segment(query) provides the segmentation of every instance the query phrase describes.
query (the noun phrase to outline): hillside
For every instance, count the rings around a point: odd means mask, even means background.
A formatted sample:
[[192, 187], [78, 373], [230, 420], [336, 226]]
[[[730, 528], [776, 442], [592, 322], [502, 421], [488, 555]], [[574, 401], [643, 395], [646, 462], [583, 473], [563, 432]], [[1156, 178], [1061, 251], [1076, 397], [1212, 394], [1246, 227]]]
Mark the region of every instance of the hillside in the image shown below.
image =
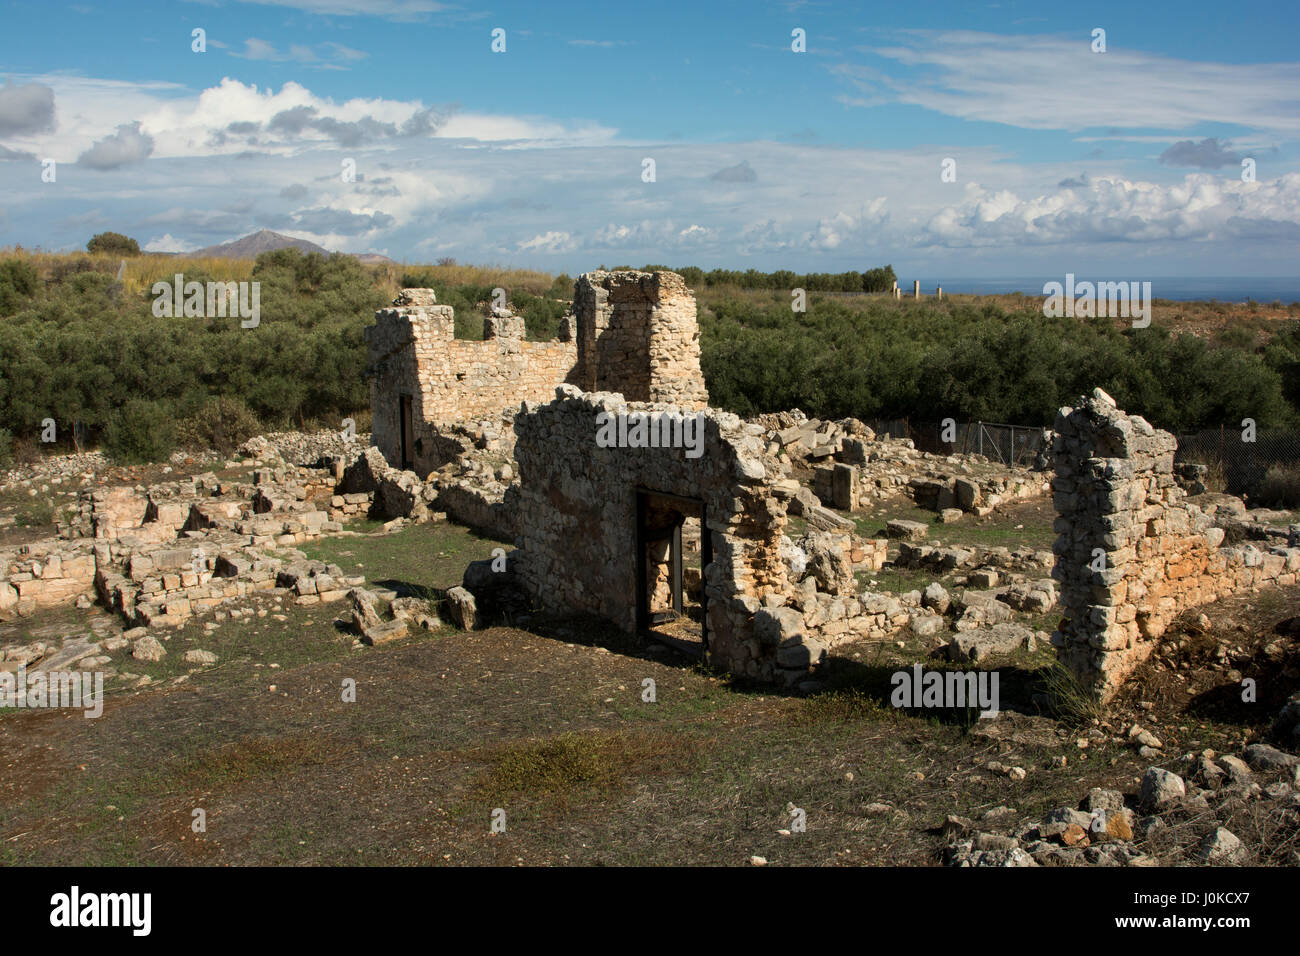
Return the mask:
[[329, 255], [329, 251], [318, 245], [307, 240], [287, 236], [264, 229], [247, 236], [229, 242], [200, 249], [190, 254], [191, 257], [209, 257], [238, 259], [245, 258], [254, 258], [259, 254], [285, 248], [296, 248], [303, 252], [314, 252]]

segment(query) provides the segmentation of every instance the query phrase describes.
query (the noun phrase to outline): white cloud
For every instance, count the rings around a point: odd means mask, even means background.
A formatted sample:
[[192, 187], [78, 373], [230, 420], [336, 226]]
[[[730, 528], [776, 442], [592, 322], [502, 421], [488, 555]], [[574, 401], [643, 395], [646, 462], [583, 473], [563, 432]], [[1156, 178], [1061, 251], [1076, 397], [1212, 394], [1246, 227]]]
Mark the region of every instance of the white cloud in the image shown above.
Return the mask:
[[886, 197], [877, 197], [859, 211], [858, 216], [843, 210], [826, 219], [819, 220], [814, 230], [804, 238], [806, 244], [825, 250], [833, 250], [845, 245], [861, 245], [864, 241], [872, 238], [889, 218], [888, 213], [884, 212]]
[[231, 56], [243, 59], [276, 62], [293, 62], [320, 69], [347, 69], [344, 64], [358, 61], [367, 57], [367, 53], [332, 42], [323, 43], [314, 48], [306, 45], [292, 44], [284, 51], [279, 51], [270, 42], [254, 37], [246, 38], [243, 52], [231, 52]]
[[153, 238], [142, 246], [143, 251], [150, 252], [188, 252], [200, 247], [195, 244], [174, 237], [169, 232], [161, 236]]
[[351, 148], [367, 145], [389, 146], [406, 137], [433, 137], [528, 147], [591, 145], [610, 142], [618, 131], [592, 122], [480, 113], [456, 113], [454, 107], [438, 107], [418, 101], [359, 97], [340, 102], [316, 94], [301, 84], [290, 80], [278, 88], [263, 88], [228, 77], [196, 94], [174, 83], [129, 83], [52, 74], [24, 78], [52, 90], [58, 109], [58, 130], [25, 121], [24, 132], [5, 137], [7, 148], [68, 161], [101, 140], [117, 135], [121, 125], [138, 122], [140, 135], [154, 139], [153, 158], [236, 155], [251, 152], [285, 157], [315, 145], [345, 143]]
[[956, 247], [963, 246], [1236, 239], [1300, 239], [1300, 174], [1291, 173], [1268, 182], [1249, 183], [1205, 174], [1190, 174], [1179, 184], [1166, 186], [1114, 177], [1095, 177], [1066, 191], [1023, 198], [1006, 189], [991, 191], [971, 184], [962, 203], [942, 208], [925, 224], [919, 242]]
[[114, 133], [96, 142], [77, 158], [78, 165], [100, 170], [111, 170], [142, 161], [153, 152], [154, 140], [147, 134], [142, 132], [138, 123], [127, 123], [120, 125]]
[[559, 253], [569, 251], [576, 247], [569, 232], [557, 231], [549, 231], [544, 234], [537, 235], [528, 240], [518, 243], [518, 250], [523, 251], [533, 251], [549, 253]]
[[1005, 35], [968, 31], [917, 31], [902, 32], [898, 45], [859, 49], [910, 68], [907, 81], [898, 80], [863, 65], [843, 64], [831, 68], [850, 82], [866, 106], [888, 101], [908, 103], [966, 119], [1007, 124], [1023, 128], [1080, 130], [1098, 127], [1183, 130], [1204, 123], [1221, 123], [1292, 134], [1300, 131], [1300, 63], [1248, 64], [1181, 59], [1113, 46], [1105, 53], [1091, 53], [1089, 36]]

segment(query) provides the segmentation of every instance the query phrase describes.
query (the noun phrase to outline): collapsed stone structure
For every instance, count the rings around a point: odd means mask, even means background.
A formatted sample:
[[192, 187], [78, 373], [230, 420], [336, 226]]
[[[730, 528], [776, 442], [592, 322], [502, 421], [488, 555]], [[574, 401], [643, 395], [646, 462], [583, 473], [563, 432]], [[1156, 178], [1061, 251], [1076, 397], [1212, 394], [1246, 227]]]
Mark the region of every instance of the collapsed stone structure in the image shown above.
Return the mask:
[[857, 595], [854, 570], [878, 568], [884, 562], [884, 541], [856, 541], [853, 535], [818, 532], [793, 543], [786, 535], [787, 506], [799, 485], [784, 476], [783, 464], [765, 453], [761, 427], [745, 423], [733, 414], [711, 409], [698, 410], [703, 440], [697, 458], [680, 447], [601, 447], [597, 440], [601, 416], [681, 415], [682, 406], [633, 402], [614, 392], [587, 393], [565, 384], [548, 405], [527, 403], [515, 421], [520, 482], [506, 498], [519, 523], [511, 568], [523, 587], [543, 610], [592, 613], [631, 633], [644, 628], [665, 557], [659, 532], [698, 519], [704, 604], [704, 637], [711, 661], [733, 673], [765, 680], [797, 681], [822, 659], [827, 647], [858, 636], [885, 635], [908, 621], [907, 611], [887, 595]]
[[[843, 514], [894, 494], [909, 494], [931, 507], [986, 514], [1001, 501], [1044, 492], [1042, 475], [916, 452], [909, 441], [881, 442], [861, 421], [812, 422], [797, 410], [747, 422], [707, 407], [694, 299], [681, 277], [669, 272], [598, 272], [580, 276], [557, 343], [523, 343], [522, 322], [494, 309], [484, 343], [454, 340], [454, 315], [427, 290], [406, 290], [367, 332], [371, 366], [375, 446], [349, 468], [340, 490], [372, 490], [378, 510], [419, 518], [429, 508], [516, 541], [505, 577], [473, 564], [448, 600], [458, 620], [476, 621], [475, 594], [496, 603], [502, 576], [518, 583], [535, 609], [595, 614], [628, 631], [639, 631], [668, 604], [680, 616], [686, 594], [702, 603], [700, 629], [712, 661], [736, 674], [796, 682], [834, 646], [847, 640], [890, 637], [914, 620], [932, 635], [942, 620], [917, 594], [899, 597], [862, 590], [854, 575], [879, 569], [887, 558], [887, 541], [863, 539]], [[597, 438], [599, 416], [690, 416], [699, 412], [703, 426], [702, 448], [603, 447]], [[988, 595], [983, 603], [973, 596], [961, 623], [971, 627], [1004, 621], [1011, 609]], [[1046, 592], [998, 593], [1026, 604], [1056, 600], [1050, 582]], [[787, 515], [799, 516], [809, 531], [796, 541], [786, 535]]]
[[148, 487], [83, 488], [75, 508], [58, 525], [59, 538], [34, 542], [0, 554], [0, 612], [23, 614], [76, 601], [86, 607], [92, 594], [130, 626], [174, 626], [228, 602], [280, 587], [292, 589], [303, 603], [341, 599], [353, 583], [335, 569], [310, 567], [294, 546], [342, 529], [342, 521], [370, 510], [375, 491], [335, 494], [335, 486], [343, 472], [341, 459], [306, 467], [280, 462], [263, 439], [258, 441], [268, 460], [251, 472], [251, 482], [220, 480], [211, 472]]
[[879, 436], [863, 422], [850, 418], [832, 422], [807, 418], [799, 409], [757, 416], [755, 421], [765, 427], [768, 454], [785, 454], [796, 467], [810, 471], [809, 485], [816, 497], [838, 509], [852, 512], [898, 496], [910, 496], [919, 507], [938, 512], [948, 520], [955, 520], [966, 512], [982, 518], [1004, 503], [1047, 495], [1051, 483], [1041, 470], [990, 462], [979, 455], [941, 455], [917, 450], [910, 439]]
[[1300, 573], [1300, 549], [1279, 542], [1263, 550], [1252, 542], [1226, 543], [1221, 519], [1189, 501], [1174, 479], [1175, 437], [1119, 410], [1112, 399], [1099, 389], [1074, 408], [1061, 408], [1056, 420], [1054, 500], [1058, 513], [1055, 576], [1060, 583], [1064, 617], [1053, 639], [1061, 660], [1097, 699], [1106, 702], [1150, 652], [1169, 623], [1182, 611], [1261, 584], [1294, 585]]
[[485, 321], [483, 342], [456, 339], [453, 307], [438, 304], [432, 289], [405, 289], [390, 308], [376, 312], [376, 324], [365, 329], [371, 385], [373, 441], [391, 465], [424, 475], [472, 449], [450, 426], [477, 418], [491, 419], [522, 401], [546, 401], [558, 384], [576, 384], [588, 390], [616, 386], [633, 400], [669, 402], [700, 408], [708, 402], [699, 365], [699, 340], [694, 298], [677, 273], [623, 271], [586, 273], [575, 283], [573, 312], [562, 320], [559, 339], [549, 342], [526, 341], [523, 319], [495, 308]]

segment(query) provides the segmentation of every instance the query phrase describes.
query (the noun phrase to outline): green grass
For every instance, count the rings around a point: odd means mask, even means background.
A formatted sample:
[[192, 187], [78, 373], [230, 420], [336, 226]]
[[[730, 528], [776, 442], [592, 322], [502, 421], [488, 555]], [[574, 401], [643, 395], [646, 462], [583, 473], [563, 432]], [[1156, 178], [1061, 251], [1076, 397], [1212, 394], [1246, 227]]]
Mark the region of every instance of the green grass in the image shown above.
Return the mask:
[[393, 587], [401, 584], [412, 593], [430, 596], [434, 590], [451, 588], [461, 583], [465, 567], [472, 561], [491, 557], [495, 548], [512, 549], [512, 545], [446, 522], [429, 522], [409, 526], [393, 534], [372, 533], [359, 537], [327, 537], [303, 545], [301, 549], [309, 558], [338, 565], [346, 575], [364, 574], [368, 583]]
[[861, 571], [856, 574], [857, 585], [863, 589], [869, 588], [896, 594], [904, 594], [914, 590], [924, 590], [929, 584], [939, 579], [941, 575], [939, 571], [931, 569], [921, 569], [903, 568], [888, 564], [877, 571]]
[[[254, 616], [217, 622], [209, 615], [194, 619], [179, 629], [157, 634], [167, 653], [159, 662], [144, 662], [132, 658], [129, 647], [111, 655], [113, 667], [122, 672], [150, 677], [154, 682], [166, 683], [191, 672], [190, 682], [207, 686], [231, 686], [260, 673], [267, 683], [275, 683], [277, 670], [294, 668], [315, 662], [338, 660], [352, 653], [353, 635], [336, 627], [335, 620], [347, 610], [345, 601], [300, 608], [286, 601], [282, 606], [262, 605], [269, 613], [264, 617]], [[185, 651], [198, 648], [217, 654], [217, 664], [202, 666], [184, 661]], [[110, 694], [133, 688], [134, 682], [115, 680], [105, 684]], [[209, 630], [204, 625], [211, 622], [216, 626]], [[241, 606], [254, 606], [250, 600]]]
[[1013, 550], [1022, 547], [1030, 547], [1036, 550], [1050, 550], [1056, 537], [1050, 524], [1026, 524], [1020, 529], [1010, 522], [988, 521], [980, 523], [968, 516], [956, 524], [939, 526], [944, 529], [941, 536], [945, 543], [972, 545], [977, 545], [988, 548], [1005, 547]]

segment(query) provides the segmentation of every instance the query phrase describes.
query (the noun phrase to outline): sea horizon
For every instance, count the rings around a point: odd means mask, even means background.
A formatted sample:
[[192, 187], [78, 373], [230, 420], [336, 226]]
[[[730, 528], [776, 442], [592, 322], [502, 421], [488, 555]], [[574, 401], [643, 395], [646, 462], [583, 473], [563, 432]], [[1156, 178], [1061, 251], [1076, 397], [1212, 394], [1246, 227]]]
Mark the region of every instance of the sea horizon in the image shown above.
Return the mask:
[[[1139, 277], [1137, 281], [1151, 282], [1151, 295], [1155, 298], [1178, 301], [1207, 301], [1211, 299], [1227, 303], [1242, 303], [1252, 300], [1265, 304], [1277, 301], [1287, 304], [1300, 301], [1300, 277], [1152, 277]], [[949, 294], [990, 295], [1019, 292], [1034, 296], [1042, 295], [1043, 284], [1053, 281], [1064, 282], [1064, 273], [1011, 277], [977, 277], [919, 278], [922, 294], [931, 295], [939, 285]], [[1075, 274], [1075, 281], [1130, 281], [1132, 277], [1113, 274], [1080, 272]], [[900, 278], [899, 283], [905, 295], [911, 293], [913, 278]]]

